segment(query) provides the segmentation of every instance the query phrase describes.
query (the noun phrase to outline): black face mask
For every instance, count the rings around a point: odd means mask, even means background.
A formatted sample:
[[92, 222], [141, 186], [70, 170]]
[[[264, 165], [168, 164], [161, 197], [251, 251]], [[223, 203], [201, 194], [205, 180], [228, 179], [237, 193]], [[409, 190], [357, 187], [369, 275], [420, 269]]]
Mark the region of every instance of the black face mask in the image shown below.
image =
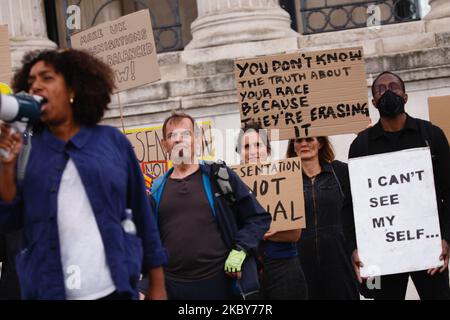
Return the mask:
[[378, 102], [377, 108], [379, 112], [381, 117], [395, 118], [397, 116], [405, 112], [405, 103], [404, 99], [396, 94], [390, 90], [387, 90], [381, 97]]

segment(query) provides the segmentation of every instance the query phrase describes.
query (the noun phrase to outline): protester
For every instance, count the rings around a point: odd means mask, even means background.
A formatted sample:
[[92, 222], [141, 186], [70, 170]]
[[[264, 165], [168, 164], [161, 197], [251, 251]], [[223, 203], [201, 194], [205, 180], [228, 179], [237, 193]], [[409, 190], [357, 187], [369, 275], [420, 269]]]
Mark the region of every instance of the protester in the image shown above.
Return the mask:
[[23, 181], [16, 181], [18, 155], [22, 148], [23, 142], [20, 134], [12, 132], [7, 124], [1, 125], [0, 147], [9, 151], [9, 157], [0, 159], [0, 233], [23, 227], [24, 234], [23, 248], [17, 258], [17, 268], [23, 299], [126, 299], [137, 298], [136, 286], [141, 273], [149, 273], [150, 283], [148, 297], [154, 299], [166, 299], [162, 265], [166, 262], [166, 254], [162, 247], [145, 191], [142, 174], [130, 143], [117, 129], [99, 124], [108, 105], [113, 88], [113, 72], [107, 65], [85, 52], [74, 50], [35, 52], [25, 55], [22, 68], [14, 75], [13, 86], [14, 92], [23, 91], [45, 98], [41, 111], [41, 120], [32, 133], [30, 154]]
[[[307, 287], [305, 277], [299, 261], [296, 243], [300, 238], [301, 232], [301, 228], [292, 230], [276, 232], [267, 232], [264, 236], [264, 240], [261, 244], [260, 251], [263, 263], [262, 282], [262, 297], [267, 300], [303, 300], [307, 299]], [[236, 150], [240, 155], [242, 160], [241, 163], [246, 164], [266, 163], [270, 159], [271, 149], [270, 142], [266, 133], [257, 122], [249, 122], [239, 133]]]
[[[377, 300], [382, 299], [404, 299], [406, 294], [408, 279], [411, 277], [421, 299], [450, 299], [449, 277], [448, 272], [450, 228], [450, 154], [448, 142], [442, 130], [429, 122], [409, 116], [405, 111], [405, 105], [408, 100], [403, 80], [397, 74], [387, 71], [380, 74], [374, 81], [372, 87], [373, 103], [380, 115], [380, 120], [372, 127], [362, 131], [352, 143], [349, 152], [349, 158], [358, 157], [402, 150], [413, 148], [429, 146], [431, 150], [435, 185], [437, 199], [442, 241], [442, 253], [439, 258], [444, 264], [441, 268], [398, 274], [381, 276], [379, 288], [375, 287], [369, 295]], [[352, 243], [353, 251], [352, 259], [354, 268], [360, 282], [364, 281], [359, 274], [359, 268], [364, 261], [360, 261], [356, 244], [355, 233], [351, 232], [348, 237], [353, 239]]]
[[301, 239], [298, 243], [299, 258], [307, 281], [309, 299], [317, 300], [328, 299], [338, 300], [343, 299], [359, 299], [357, 282], [351, 266], [350, 254], [344, 234], [346, 216], [353, 217], [348, 170], [346, 164], [334, 159], [334, 153], [328, 137], [308, 137], [289, 141], [287, 157], [300, 157], [302, 162], [303, 176], [303, 182], [306, 216], [306, 229], [303, 230]]
[[[258, 244], [269, 227], [271, 219], [270, 215], [261, 207], [247, 187], [230, 168], [223, 165], [199, 162], [195, 160], [196, 147], [201, 144], [199, 130], [192, 117], [181, 113], [173, 113], [163, 123], [163, 147], [173, 162], [173, 167], [165, 175], [154, 182], [152, 189], [153, 202], [163, 245], [169, 251], [169, 262], [165, 268], [166, 286], [169, 299], [181, 300], [212, 299], [234, 299], [237, 294], [247, 298], [259, 291], [259, 284], [255, 260], [255, 255]], [[228, 186], [229, 194], [225, 194], [221, 188], [217, 179], [221, 179], [220, 183]]]

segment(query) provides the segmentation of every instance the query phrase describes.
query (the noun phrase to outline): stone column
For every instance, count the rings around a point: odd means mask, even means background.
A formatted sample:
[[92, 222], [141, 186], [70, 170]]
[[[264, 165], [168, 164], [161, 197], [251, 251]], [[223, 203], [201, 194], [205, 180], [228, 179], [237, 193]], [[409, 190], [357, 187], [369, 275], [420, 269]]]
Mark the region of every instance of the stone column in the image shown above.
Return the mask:
[[431, 7], [431, 11], [423, 18], [427, 20], [435, 19], [446, 18], [450, 17], [450, 1], [446, 0], [429, 0], [429, 3]]
[[[218, 47], [228, 47], [229, 50], [232, 46], [234, 52], [228, 50], [229, 56], [245, 54], [234, 51], [236, 48], [235, 44], [252, 43], [257, 46], [256, 42], [263, 42], [298, 37], [298, 34], [290, 28], [291, 21], [289, 14], [280, 7], [278, 0], [197, 0], [198, 12], [198, 18], [191, 24], [192, 40], [186, 47], [185, 51], [208, 49], [215, 51], [219, 51]], [[227, 54], [222, 52], [217, 58], [226, 58]], [[254, 52], [248, 52], [249, 56]], [[259, 50], [260, 54], [264, 53]]]
[[229, 44], [241, 42], [257, 41], [290, 37], [295, 37], [296, 33], [290, 28], [290, 15], [280, 7], [277, 0], [197, 0], [198, 12], [198, 18], [192, 23], [191, 28], [193, 39], [188, 45], [186, 49], [203, 48]]
[[44, 4], [42, 0], [2, 0], [0, 3], [0, 24], [7, 24], [10, 38], [12, 63], [14, 69], [18, 67], [24, 54], [29, 51], [39, 49], [55, 49], [57, 45], [48, 39], [46, 29], [44, 9]]

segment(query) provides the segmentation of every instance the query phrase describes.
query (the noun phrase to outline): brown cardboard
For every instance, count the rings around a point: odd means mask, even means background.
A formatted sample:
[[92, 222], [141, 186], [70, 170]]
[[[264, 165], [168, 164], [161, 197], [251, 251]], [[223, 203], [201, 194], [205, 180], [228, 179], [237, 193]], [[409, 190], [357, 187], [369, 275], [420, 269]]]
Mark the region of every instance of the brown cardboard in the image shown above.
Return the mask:
[[[262, 127], [270, 129], [273, 137], [282, 140], [307, 136], [332, 135], [350, 133], [356, 133], [366, 128], [370, 122], [364, 59], [362, 47], [307, 52], [301, 52], [268, 56], [248, 59], [235, 59], [235, 77], [240, 109], [242, 125], [252, 119], [261, 123]], [[278, 137], [273, 135], [274, 128], [280, 130]]]
[[9, 85], [12, 76], [11, 57], [11, 53], [10, 49], [8, 29], [6, 25], [0, 25], [0, 82], [4, 83]]
[[444, 132], [448, 140], [450, 140], [450, 95], [446, 96], [428, 97], [429, 111], [429, 117], [431, 122], [435, 125], [441, 128]]
[[301, 162], [300, 158], [291, 158], [264, 164], [253, 164], [234, 166], [232, 168], [248, 187], [252, 190], [260, 204], [272, 214], [272, 222], [270, 227], [270, 231], [283, 231], [297, 229], [306, 227], [305, 216]]
[[124, 16], [118, 19], [100, 24], [71, 36], [72, 47], [76, 49], [83, 49], [87, 50], [109, 65], [114, 70], [115, 82], [117, 88], [115, 92], [118, 92], [136, 87], [159, 80], [161, 77], [157, 60], [157, 56], [150, 17], [149, 10], [143, 10]]

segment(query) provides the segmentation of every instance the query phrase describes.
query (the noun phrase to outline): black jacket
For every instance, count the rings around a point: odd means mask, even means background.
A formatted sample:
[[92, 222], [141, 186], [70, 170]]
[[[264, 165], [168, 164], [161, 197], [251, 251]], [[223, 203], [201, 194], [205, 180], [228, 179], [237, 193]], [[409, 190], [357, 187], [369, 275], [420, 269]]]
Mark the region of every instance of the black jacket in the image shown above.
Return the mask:
[[298, 243], [300, 258], [302, 260], [302, 252], [307, 248], [311, 252], [308, 256], [314, 256], [321, 264], [334, 265], [338, 264], [348, 266], [349, 260], [351, 253], [351, 247], [346, 238], [345, 234], [352, 233], [353, 224], [349, 222], [353, 219], [353, 211], [347, 163], [334, 160], [332, 164], [321, 164], [322, 168], [322, 172], [316, 176], [314, 182], [304, 174], [303, 177], [304, 195], [305, 201], [306, 223], [307, 227], [302, 232], [301, 240]]
[[[397, 151], [414, 148], [429, 146], [431, 150], [436, 193], [437, 198], [439, 218], [442, 238], [450, 242], [450, 151], [448, 142], [442, 130], [438, 127], [433, 125], [428, 121], [423, 120], [411, 117], [407, 115], [405, 126], [398, 134], [395, 139], [384, 131], [380, 122], [373, 126], [359, 133], [357, 137], [350, 146], [349, 154], [349, 158], [351, 158]], [[353, 238], [355, 249], [356, 247], [356, 242], [354, 234], [348, 236]]]

